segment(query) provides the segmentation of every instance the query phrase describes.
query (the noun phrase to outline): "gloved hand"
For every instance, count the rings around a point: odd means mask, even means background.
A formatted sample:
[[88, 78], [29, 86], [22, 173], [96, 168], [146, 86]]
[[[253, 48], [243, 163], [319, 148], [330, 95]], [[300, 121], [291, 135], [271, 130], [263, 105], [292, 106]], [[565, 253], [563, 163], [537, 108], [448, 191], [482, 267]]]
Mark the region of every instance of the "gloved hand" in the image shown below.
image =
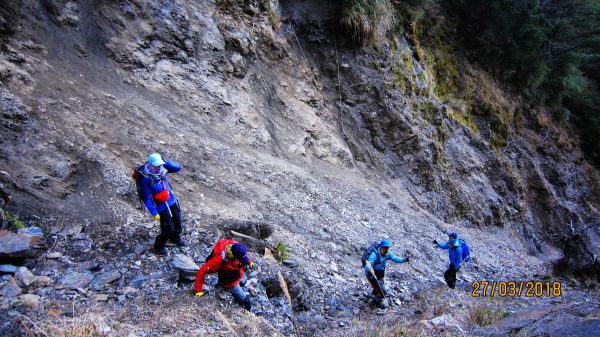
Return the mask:
[[433, 244], [437, 244], [438, 243], [437, 240], [433, 240]]
[[202, 292], [197, 292], [195, 293], [195, 297], [203, 297], [201, 296], [205, 295], [205, 292], [200, 291]]
[[406, 262], [410, 262], [410, 257], [407, 257], [405, 258]]
[[250, 262], [247, 266], [248, 268], [253, 269], [255, 268], [255, 264], [252, 262]]
[[153, 217], [155, 219], [153, 220], [160, 221], [160, 215], [158, 214]]

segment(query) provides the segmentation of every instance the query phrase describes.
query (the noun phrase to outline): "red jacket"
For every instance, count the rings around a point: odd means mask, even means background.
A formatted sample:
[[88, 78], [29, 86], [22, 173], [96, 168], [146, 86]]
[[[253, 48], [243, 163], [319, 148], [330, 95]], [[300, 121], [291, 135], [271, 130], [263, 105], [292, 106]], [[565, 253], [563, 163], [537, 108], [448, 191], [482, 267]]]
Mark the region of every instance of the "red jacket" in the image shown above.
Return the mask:
[[240, 281], [244, 273], [242, 263], [234, 258], [232, 260], [228, 260], [226, 256], [226, 246], [230, 244], [235, 244], [237, 241], [226, 239], [217, 242], [211, 255], [207, 261], [197, 272], [195, 283], [195, 292], [199, 292], [203, 291], [203, 286], [206, 274], [218, 272], [219, 283], [222, 287], [227, 289], [235, 287]]

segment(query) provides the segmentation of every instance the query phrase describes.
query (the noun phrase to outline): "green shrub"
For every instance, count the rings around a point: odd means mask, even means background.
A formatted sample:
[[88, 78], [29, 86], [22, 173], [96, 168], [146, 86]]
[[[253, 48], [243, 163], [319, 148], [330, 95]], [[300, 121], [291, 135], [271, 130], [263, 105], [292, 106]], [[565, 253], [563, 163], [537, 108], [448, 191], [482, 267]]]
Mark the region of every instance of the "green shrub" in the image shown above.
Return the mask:
[[3, 210], [3, 214], [4, 218], [8, 223], [9, 228], [13, 230], [17, 230], [26, 227], [26, 225], [11, 213], [5, 210]]
[[286, 245], [284, 243], [280, 242], [276, 247], [276, 249], [278, 257], [279, 260], [282, 261], [288, 258], [288, 249]]
[[[442, 2], [447, 14], [465, 53], [471, 61], [480, 65], [501, 80], [508, 82], [526, 96], [528, 103], [550, 107], [555, 113], [555, 118], [562, 120], [573, 120], [582, 132], [582, 146], [589, 160], [600, 166], [600, 108], [600, 56], [600, 1], [582, 1], [468, 0], [448, 0]], [[504, 146], [506, 124], [492, 120], [498, 129], [491, 142], [497, 146]]]

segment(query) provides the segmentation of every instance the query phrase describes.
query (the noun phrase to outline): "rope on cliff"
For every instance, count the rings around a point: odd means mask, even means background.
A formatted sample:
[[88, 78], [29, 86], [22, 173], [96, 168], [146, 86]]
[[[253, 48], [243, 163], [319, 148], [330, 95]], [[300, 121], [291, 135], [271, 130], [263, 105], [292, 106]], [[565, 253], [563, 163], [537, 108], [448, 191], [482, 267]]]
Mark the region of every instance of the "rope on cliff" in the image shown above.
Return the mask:
[[[292, 33], [294, 36], [302, 55], [306, 62], [313, 76], [312, 81], [313, 85], [315, 88], [315, 92], [318, 93], [319, 91], [314, 74], [311, 64], [305, 54], [298, 37], [292, 24], [290, 20], [290, 25]], [[336, 113], [331, 112], [335, 120], [337, 121], [341, 128], [342, 133], [345, 139], [348, 139], [347, 135], [346, 135], [342, 121], [334, 114]], [[338, 90], [340, 90], [339, 87], [339, 60], [338, 63]], [[336, 61], [337, 59], [337, 45], [336, 47]], [[340, 103], [341, 101], [341, 92], [340, 94]]]
[[337, 72], [338, 88], [339, 100], [340, 116], [339, 120], [342, 132], [343, 133], [346, 140], [348, 139], [344, 129], [343, 120], [343, 111], [342, 100], [341, 87], [340, 72], [339, 59], [337, 45], [337, 40], [336, 33], [334, 30], [334, 46], [336, 58]]

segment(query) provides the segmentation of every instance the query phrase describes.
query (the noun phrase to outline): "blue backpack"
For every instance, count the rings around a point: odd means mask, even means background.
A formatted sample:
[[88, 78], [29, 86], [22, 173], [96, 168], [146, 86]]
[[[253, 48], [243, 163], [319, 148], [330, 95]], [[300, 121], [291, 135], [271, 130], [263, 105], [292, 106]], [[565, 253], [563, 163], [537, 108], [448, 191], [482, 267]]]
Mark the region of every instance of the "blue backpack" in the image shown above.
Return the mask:
[[470, 254], [470, 250], [467, 244], [463, 239], [459, 239], [459, 242], [461, 246], [462, 252], [462, 261], [468, 262], [471, 261]]
[[362, 267], [364, 267], [368, 259], [372, 252], [373, 252], [380, 248], [379, 247], [380, 242], [378, 241], [373, 243], [364, 251], [364, 252], [361, 259], [362, 265]]

